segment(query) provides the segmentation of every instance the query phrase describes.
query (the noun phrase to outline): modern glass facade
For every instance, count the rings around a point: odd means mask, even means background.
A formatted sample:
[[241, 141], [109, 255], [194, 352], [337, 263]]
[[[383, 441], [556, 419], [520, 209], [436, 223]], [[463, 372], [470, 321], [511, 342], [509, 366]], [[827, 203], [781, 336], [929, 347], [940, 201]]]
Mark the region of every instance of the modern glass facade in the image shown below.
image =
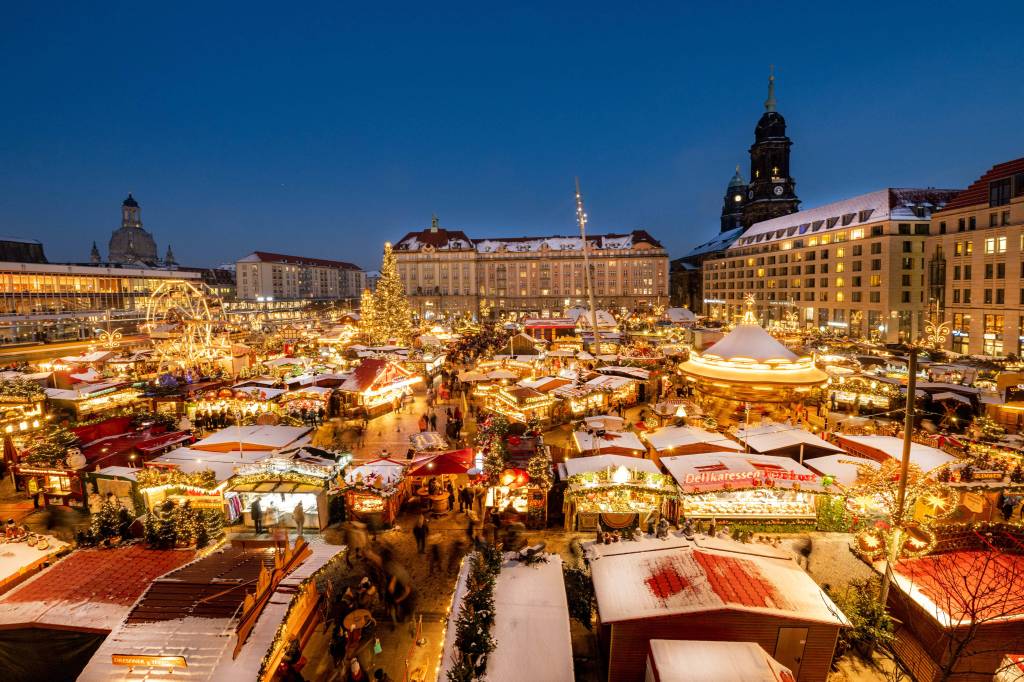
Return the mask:
[[146, 299], [162, 283], [172, 280], [200, 281], [200, 273], [150, 269], [0, 262], [0, 343], [69, 341], [90, 338], [109, 321], [126, 334], [136, 333], [139, 324], [145, 321]]

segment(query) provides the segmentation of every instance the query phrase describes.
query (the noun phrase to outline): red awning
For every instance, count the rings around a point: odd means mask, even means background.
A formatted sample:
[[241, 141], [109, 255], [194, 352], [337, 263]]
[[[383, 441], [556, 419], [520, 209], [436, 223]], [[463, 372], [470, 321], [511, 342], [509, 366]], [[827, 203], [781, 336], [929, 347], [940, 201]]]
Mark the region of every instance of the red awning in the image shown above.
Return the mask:
[[474, 452], [471, 448], [429, 455], [413, 460], [407, 473], [410, 476], [426, 476], [446, 474], [466, 474], [474, 465]]

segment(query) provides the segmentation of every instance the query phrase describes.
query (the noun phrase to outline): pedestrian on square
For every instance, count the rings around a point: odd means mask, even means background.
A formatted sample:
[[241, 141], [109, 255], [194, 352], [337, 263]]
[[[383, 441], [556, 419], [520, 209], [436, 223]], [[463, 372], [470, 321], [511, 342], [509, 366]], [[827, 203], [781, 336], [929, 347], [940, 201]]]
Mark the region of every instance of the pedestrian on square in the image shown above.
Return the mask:
[[437, 417], [436, 412], [431, 413], [429, 421], [430, 421], [430, 427], [432, 431], [436, 431], [437, 425]]
[[425, 553], [425, 543], [428, 530], [428, 525], [424, 515], [420, 513], [413, 527], [412, 533], [413, 533], [417, 548], [417, 552], [421, 554]]
[[443, 571], [441, 539], [440, 533], [432, 533], [427, 537], [428, 555], [428, 575], [433, 575], [436, 569], [438, 573]]
[[447, 486], [448, 498], [448, 510], [449, 512], [453, 511], [455, 503], [455, 494], [452, 486], [450, 481]]
[[253, 500], [250, 509], [251, 517], [254, 524], [254, 531], [257, 536], [263, 533], [263, 528], [262, 524], [263, 518], [263, 512], [258, 497]]
[[295, 506], [292, 513], [294, 523], [296, 527], [298, 537], [302, 537], [305, 523], [305, 513], [300, 500]]

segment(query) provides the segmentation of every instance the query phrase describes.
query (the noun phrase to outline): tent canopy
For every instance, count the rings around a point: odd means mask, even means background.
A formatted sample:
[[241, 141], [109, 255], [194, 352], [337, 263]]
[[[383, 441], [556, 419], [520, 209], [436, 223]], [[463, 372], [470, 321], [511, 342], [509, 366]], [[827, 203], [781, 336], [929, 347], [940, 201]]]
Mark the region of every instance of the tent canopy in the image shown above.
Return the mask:
[[474, 467], [474, 452], [472, 448], [464, 449], [433, 454], [415, 459], [410, 463], [408, 475], [413, 477], [422, 476], [430, 476], [447, 474], [452, 475], [467, 474], [470, 469]]

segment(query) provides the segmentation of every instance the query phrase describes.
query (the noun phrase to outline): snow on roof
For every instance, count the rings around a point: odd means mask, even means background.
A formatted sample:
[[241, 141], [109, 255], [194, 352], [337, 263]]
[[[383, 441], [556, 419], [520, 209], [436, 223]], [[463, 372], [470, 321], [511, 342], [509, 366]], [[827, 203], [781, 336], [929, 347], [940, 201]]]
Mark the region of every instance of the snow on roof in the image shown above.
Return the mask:
[[284, 389], [264, 387], [262, 386], [249, 386], [238, 388], [233, 390], [244, 393], [254, 398], [258, 398], [264, 400], [272, 400], [280, 396], [286, 392]]
[[592, 452], [599, 452], [611, 454], [619, 454], [631, 452], [645, 452], [646, 448], [634, 432], [607, 432], [600, 436], [584, 431], [576, 431], [572, 436], [576, 447], [581, 453]]
[[730, 249], [792, 237], [810, 236], [834, 229], [851, 228], [893, 219], [927, 221], [933, 212], [941, 208], [957, 194], [957, 190], [895, 188], [887, 188], [754, 224], [736, 241], [731, 245]]
[[744, 546], [737, 543], [718, 543], [723, 547], [736, 546], [736, 550], [683, 547], [650, 550], [645, 546], [633, 552], [601, 557], [590, 563], [601, 622], [606, 623], [724, 610], [732, 610], [781, 616], [794, 620], [819, 622], [841, 626], [847, 624], [846, 618], [804, 570], [791, 559], [771, 558], [744, 553]]
[[771, 481], [774, 487], [791, 489], [798, 487], [803, 490], [822, 491], [820, 476], [789, 457], [735, 453], [700, 453], [663, 457], [660, 461], [684, 492], [696, 492], [722, 489], [728, 486], [734, 489], [756, 485]]
[[[574, 307], [567, 310], [567, 317], [571, 319], [577, 324], [581, 326], [588, 327], [592, 326], [590, 308], [578, 307]], [[599, 327], [606, 326], [616, 327], [616, 322], [614, 316], [607, 310], [597, 309], [597, 321]]]
[[346, 483], [352, 485], [358, 482], [379, 478], [385, 486], [399, 482], [404, 476], [407, 465], [401, 462], [385, 458], [379, 458], [348, 468], [344, 476]]
[[695, 247], [680, 259], [685, 264], [685, 260], [707, 254], [726, 250], [737, 239], [743, 234], [744, 228], [740, 227], [728, 231], [720, 233], [711, 239]]
[[622, 375], [644, 381], [650, 378], [651, 371], [642, 368], [627, 366], [607, 366], [595, 369], [595, 371], [605, 374]]
[[571, 476], [582, 473], [599, 471], [610, 468], [616, 469], [621, 465], [630, 470], [651, 473], [661, 473], [656, 464], [650, 460], [631, 456], [612, 454], [590, 456], [567, 459], [564, 464], [568, 475]]
[[799, 427], [781, 423], [764, 423], [759, 425], [737, 430], [734, 435], [742, 442], [746, 442], [749, 447], [757, 452], [765, 453], [802, 444], [816, 448], [840, 452], [842, 449]]
[[783, 679], [783, 672], [788, 673], [792, 680], [792, 672], [774, 659], [756, 642], [746, 642], [651, 639], [649, 643], [650, 649], [649, 657], [659, 682], [778, 682]]
[[748, 359], [760, 362], [765, 362], [771, 360], [784, 360], [791, 361], [797, 359], [797, 355], [773, 337], [758, 324], [739, 324], [730, 332], [702, 353], [703, 356], [715, 356], [725, 360]]
[[254, 425], [250, 426], [233, 426], [220, 430], [193, 444], [191, 448], [195, 450], [204, 450], [216, 452], [222, 452], [237, 448], [240, 442], [245, 449], [264, 450], [271, 450], [283, 448], [294, 443], [310, 431], [310, 427], [298, 427], [278, 425]]
[[300, 365], [304, 365], [308, 363], [307, 358], [285, 357], [281, 357], [272, 359], [263, 362], [264, 365], [272, 367]]
[[[487, 660], [486, 677], [493, 680], [574, 680], [573, 660], [567, 600], [562, 574], [562, 559], [556, 554], [548, 554], [546, 563], [528, 566], [512, 561], [504, 563], [495, 581], [494, 596], [494, 621], [491, 633], [497, 643]], [[451, 668], [456, 629], [455, 625], [466, 590], [469, 562], [464, 562], [458, 580], [446, 631], [441, 668], [438, 679], [447, 679], [447, 671]]]
[[690, 310], [686, 308], [681, 308], [674, 307], [665, 309], [665, 317], [671, 322], [675, 324], [694, 322], [696, 319], [696, 315]]
[[[857, 435], [837, 434], [840, 444], [844, 446], [852, 445], [855, 453], [867, 455], [877, 453], [889, 458], [902, 460], [903, 439], [891, 436], [873, 435]], [[940, 466], [956, 460], [957, 458], [936, 448], [918, 443], [911, 442], [910, 461], [926, 473]], [[870, 452], [865, 452], [866, 447]]]
[[0, 627], [56, 627], [92, 631], [110, 631], [121, 621], [138, 598], [154, 579], [190, 561], [196, 554], [190, 550], [150, 550], [139, 544], [109, 549], [79, 549], [5, 594], [0, 600]]
[[67, 364], [85, 364], [105, 361], [116, 354], [114, 351], [94, 351], [78, 356], [71, 356], [61, 357], [60, 360]]
[[[187, 681], [256, 680], [264, 657], [273, 645], [276, 635], [300, 584], [312, 576], [341, 550], [342, 546], [319, 543], [310, 543], [312, 554], [283, 579], [264, 607], [236, 659], [231, 656], [235, 640], [236, 614], [231, 617], [197, 617], [185, 614], [181, 618], [152, 621], [129, 619], [116, 627], [95, 652], [78, 679], [83, 682], [108, 682], [115, 679], [128, 679], [130, 669], [112, 665], [112, 654], [185, 656], [187, 668], [176, 669], [170, 678]], [[229, 586], [238, 581], [224, 581]]]
[[445, 437], [435, 431], [426, 431], [412, 434], [410, 440], [414, 449], [418, 451], [433, 450], [448, 450], [449, 444]]
[[41, 552], [36, 546], [31, 546], [25, 542], [12, 542], [3, 544], [3, 550], [0, 554], [0, 589], [6, 587], [5, 583], [11, 578], [35, 566], [39, 566], [42, 562], [50, 560], [53, 555], [67, 547], [67, 543], [50, 536], [44, 536], [50, 548]]
[[821, 474], [831, 476], [839, 483], [844, 486], [851, 486], [856, 482], [860, 472], [859, 466], [865, 466], [877, 469], [880, 465], [872, 460], [843, 453], [804, 459], [804, 465], [808, 468]]
[[738, 443], [721, 434], [709, 431], [693, 426], [682, 425], [680, 426], [667, 426], [650, 433], [644, 434], [644, 438], [656, 451], [661, 452], [677, 447], [701, 444], [710, 444], [729, 450], [739, 451], [743, 449]]

